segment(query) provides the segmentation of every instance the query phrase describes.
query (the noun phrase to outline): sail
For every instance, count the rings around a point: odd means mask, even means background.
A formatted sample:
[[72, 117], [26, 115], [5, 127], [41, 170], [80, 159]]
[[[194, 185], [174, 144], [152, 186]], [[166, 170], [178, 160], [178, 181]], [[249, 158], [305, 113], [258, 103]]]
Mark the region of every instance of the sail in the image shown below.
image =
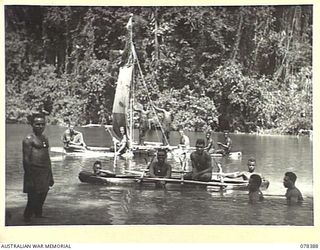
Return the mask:
[[128, 123], [127, 118], [129, 106], [130, 96], [130, 90], [132, 78], [133, 69], [133, 65], [125, 65], [120, 68], [118, 78], [116, 90], [113, 105], [112, 115], [113, 117], [113, 130], [116, 136], [119, 138], [121, 137], [120, 131], [120, 127], [128, 128], [127, 127]]

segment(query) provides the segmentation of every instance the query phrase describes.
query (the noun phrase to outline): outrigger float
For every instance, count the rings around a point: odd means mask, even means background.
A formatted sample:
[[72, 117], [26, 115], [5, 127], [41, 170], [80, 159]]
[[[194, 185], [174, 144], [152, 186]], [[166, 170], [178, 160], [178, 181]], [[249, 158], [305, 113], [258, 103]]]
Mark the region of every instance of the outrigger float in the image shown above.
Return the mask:
[[[93, 184], [103, 185], [107, 185], [142, 186], [149, 185], [157, 186], [160, 182], [165, 183], [165, 188], [178, 187], [203, 187], [211, 189], [214, 188], [222, 190], [228, 189], [235, 190], [248, 190], [248, 181], [246, 180], [224, 177], [222, 177], [221, 173], [213, 173], [212, 181], [205, 182], [207, 181], [185, 180], [182, 175], [179, 179], [179, 177], [165, 178], [152, 178], [144, 174], [147, 170], [143, 171], [126, 171], [132, 174], [130, 175], [125, 174], [123, 175], [117, 175], [108, 171], [103, 171], [107, 176], [99, 176], [87, 171], [81, 171], [79, 174], [79, 179], [81, 182]], [[261, 188], [263, 191], [269, 187], [269, 181], [263, 178]], [[180, 171], [173, 171], [173, 173], [183, 173]]]

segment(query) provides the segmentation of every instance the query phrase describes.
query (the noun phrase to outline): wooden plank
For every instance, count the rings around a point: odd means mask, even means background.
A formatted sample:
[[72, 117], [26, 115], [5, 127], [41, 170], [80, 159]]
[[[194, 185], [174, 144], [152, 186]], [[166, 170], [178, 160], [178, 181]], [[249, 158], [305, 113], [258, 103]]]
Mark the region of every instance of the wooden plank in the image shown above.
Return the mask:
[[91, 146], [87, 146], [86, 148], [87, 150], [96, 151], [110, 151], [110, 147], [101, 147]]
[[206, 182], [202, 181], [188, 180], [177, 179], [165, 178], [157, 178], [147, 177], [142, 179], [142, 182], [149, 181], [164, 181], [167, 183], [187, 184], [201, 185], [208, 186], [214, 186], [225, 187], [229, 185], [227, 184], [222, 183]]

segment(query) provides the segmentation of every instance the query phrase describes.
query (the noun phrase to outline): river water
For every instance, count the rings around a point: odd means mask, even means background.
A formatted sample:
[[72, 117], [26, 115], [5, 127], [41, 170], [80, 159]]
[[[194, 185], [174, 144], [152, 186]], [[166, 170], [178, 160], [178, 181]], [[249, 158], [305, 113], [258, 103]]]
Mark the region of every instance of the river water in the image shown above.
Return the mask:
[[[51, 156], [55, 185], [49, 192], [44, 207], [44, 214], [49, 217], [42, 219], [34, 219], [30, 225], [156, 225], [160, 224], [171, 225], [295, 225], [299, 226], [314, 225], [313, 192], [313, 185], [312, 142], [308, 137], [282, 136], [269, 136], [242, 134], [230, 134], [233, 141], [233, 151], [242, 151], [242, 157], [238, 159], [215, 159], [222, 162], [224, 172], [245, 171], [247, 159], [252, 156], [256, 158], [257, 162], [256, 172], [260, 173], [271, 182], [268, 190], [264, 190], [265, 200], [258, 204], [249, 204], [247, 191], [230, 191], [220, 192], [193, 188], [168, 190], [164, 189], [93, 185], [79, 182], [78, 173], [83, 170], [91, 171], [94, 161], [101, 160], [104, 168], [121, 174], [126, 170], [144, 168], [151, 159], [147, 157], [137, 157], [131, 160], [119, 159], [115, 162], [113, 158], [68, 156], [52, 152]], [[26, 202], [26, 194], [22, 193], [23, 176], [22, 161], [22, 140], [26, 134], [31, 132], [31, 127], [26, 125], [6, 125], [6, 159], [5, 200], [6, 212], [9, 217], [5, 225], [12, 226], [25, 225], [22, 219], [22, 215]], [[286, 171], [294, 171], [298, 177], [296, 184], [303, 194], [305, 200], [301, 206], [288, 207], [284, 198], [285, 190], [282, 183], [283, 176]], [[89, 146], [111, 146], [111, 139], [102, 128], [78, 128], [84, 135], [85, 140]], [[62, 147], [60, 139], [65, 128], [58, 126], [47, 126], [45, 132], [49, 139], [51, 147]], [[193, 147], [197, 138], [204, 138], [204, 133], [187, 132]], [[171, 145], [177, 145], [179, 140], [177, 132], [171, 132]], [[147, 136], [149, 141], [156, 141], [159, 136], [156, 131], [151, 131]], [[175, 169], [180, 169], [180, 162], [173, 159], [168, 159]], [[222, 140], [222, 133], [216, 133], [212, 136], [217, 141]]]

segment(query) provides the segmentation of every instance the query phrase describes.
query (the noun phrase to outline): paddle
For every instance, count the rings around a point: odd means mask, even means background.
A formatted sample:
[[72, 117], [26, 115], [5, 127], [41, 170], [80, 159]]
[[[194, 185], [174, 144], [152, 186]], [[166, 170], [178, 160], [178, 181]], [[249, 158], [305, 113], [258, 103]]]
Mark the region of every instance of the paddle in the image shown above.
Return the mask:
[[114, 156], [113, 167], [115, 170], [116, 166], [117, 154], [116, 144], [116, 142], [114, 139], [113, 143], [114, 141]]
[[[147, 167], [147, 169], [150, 169], [150, 167], [154, 160], [156, 156], [156, 153], [152, 158], [150, 162]], [[146, 158], [145, 157], [145, 159], [146, 159]]]
[[108, 170], [100, 170], [100, 172], [102, 172], [107, 175], [102, 177], [109, 177], [124, 178], [139, 178], [139, 176], [135, 175], [118, 175], [113, 172], [112, 172]]
[[116, 177], [116, 174], [108, 170], [104, 170], [100, 169], [99, 171], [104, 173], [108, 176], [105, 177]]
[[142, 180], [146, 181], [163, 181], [167, 183], [173, 183], [188, 184], [194, 184], [206, 186], [213, 186], [224, 187], [228, 185], [222, 183], [208, 182], [203, 181], [189, 180], [184, 180], [183, 183], [181, 183], [181, 179], [167, 178], [161, 178], [151, 177], [147, 177]]

